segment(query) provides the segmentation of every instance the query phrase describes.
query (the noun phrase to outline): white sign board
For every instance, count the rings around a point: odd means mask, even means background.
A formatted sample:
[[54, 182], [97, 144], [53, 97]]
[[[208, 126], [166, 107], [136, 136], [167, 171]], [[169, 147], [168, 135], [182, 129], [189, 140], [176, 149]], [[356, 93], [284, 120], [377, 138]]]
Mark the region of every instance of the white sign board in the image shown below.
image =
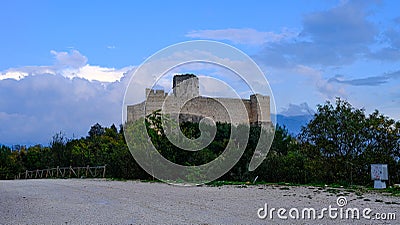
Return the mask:
[[388, 168], [387, 164], [371, 164], [371, 179], [374, 180], [388, 180]]

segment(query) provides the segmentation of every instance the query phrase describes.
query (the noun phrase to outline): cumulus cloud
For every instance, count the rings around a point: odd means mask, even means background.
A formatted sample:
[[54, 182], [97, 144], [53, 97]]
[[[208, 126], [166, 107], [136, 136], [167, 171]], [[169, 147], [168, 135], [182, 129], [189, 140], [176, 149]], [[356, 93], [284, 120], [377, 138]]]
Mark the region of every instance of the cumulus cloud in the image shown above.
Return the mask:
[[75, 50], [70, 51], [69, 53], [67, 52], [58, 52], [54, 50], [51, 50], [50, 53], [54, 55], [56, 60], [56, 65], [59, 66], [63, 67], [65, 66], [74, 68], [78, 68], [83, 66], [86, 65], [87, 61], [87, 57], [83, 56], [79, 51]]
[[40, 75], [28, 76], [21, 80], [7, 79], [0, 81], [0, 122], [3, 126], [0, 130], [0, 143], [5, 144], [34, 144], [38, 143], [45, 144], [49, 143], [50, 139], [56, 132], [63, 131], [70, 137], [74, 135], [78, 137], [86, 135], [91, 125], [98, 122], [109, 127], [112, 123], [121, 124], [121, 110], [122, 100], [125, 88], [129, 79], [128, 75], [123, 77], [120, 82], [116, 82], [106, 85], [100, 82], [92, 82], [86, 79], [78, 78], [69, 79], [59, 74], [54, 75], [44, 74]]
[[11, 68], [7, 70], [2, 72], [0, 70], [0, 80], [9, 79], [14, 79], [19, 80], [27, 76], [32, 75], [51, 74], [55, 75], [58, 74], [71, 79], [76, 77], [86, 79], [90, 81], [110, 82], [119, 81], [122, 77], [125, 72], [133, 68], [134, 67], [128, 67], [119, 69], [111, 68], [106, 68], [87, 64], [88, 58], [76, 50], [72, 50], [69, 52], [59, 52], [52, 50], [49, 52], [55, 57], [55, 62], [53, 65], [45, 66], [27, 66], [16, 68]]
[[121, 124], [122, 104], [124, 93], [134, 67], [118, 69], [87, 65], [87, 58], [74, 49], [70, 52], [61, 52], [51, 51], [55, 58], [55, 64], [47, 66], [28, 66], [9, 69], [0, 73], [0, 123], [2, 127], [0, 131], [0, 144], [48, 144], [52, 136], [57, 132], [62, 131], [69, 137], [76, 137], [85, 136], [90, 126], [98, 122], [106, 126], [113, 124]]
[[357, 45], [374, 43], [374, 38], [378, 31], [373, 23], [368, 20], [369, 13], [367, 1], [346, 1], [346, 2], [338, 6], [325, 11], [311, 13], [304, 16], [303, 21], [303, 30], [300, 35], [301, 36], [309, 37], [313, 42], [338, 45], [345, 47], [355, 44]]
[[125, 72], [132, 68], [133, 67], [129, 67], [120, 69], [110, 68], [106, 68], [98, 66], [93, 66], [88, 64], [76, 70], [72, 69], [65, 69], [61, 72], [63, 76], [70, 78], [79, 77], [77, 78], [82, 78], [86, 79], [90, 81], [111, 82], [119, 81], [123, 76], [124, 72]]
[[345, 1], [337, 6], [326, 10], [309, 13], [304, 15], [302, 21], [302, 29], [297, 36], [292, 36], [279, 42], [271, 42], [266, 44], [263, 50], [254, 55], [255, 59], [271, 67], [291, 67], [301, 64], [312, 66], [341, 66], [350, 65], [360, 59], [384, 61], [396, 61], [400, 59], [400, 17], [394, 18], [389, 28], [383, 28], [370, 20], [370, 16], [374, 14], [374, 7], [370, 6], [377, 6], [376, 2], [372, 1]]
[[292, 70], [294, 74], [300, 75], [304, 77], [308, 78], [308, 83], [316, 89], [323, 99], [333, 99], [338, 96], [345, 96], [346, 94], [345, 89], [342, 87], [335, 86], [335, 85], [329, 82], [329, 80], [325, 79], [321, 71], [307, 66], [302, 65], [298, 65]]
[[382, 42], [383, 43], [381, 47], [374, 51], [369, 54], [369, 58], [382, 61], [398, 61], [400, 58], [400, 22], [398, 22], [399, 18], [396, 18], [394, 21], [397, 26], [396, 25], [391, 27], [383, 32], [381, 36]]
[[354, 62], [361, 55], [365, 55], [369, 53], [369, 45], [375, 42], [375, 37], [378, 33], [376, 26], [368, 20], [369, 13], [368, 8], [366, 3], [357, 1], [348, 1], [338, 6], [325, 11], [311, 13], [304, 15], [302, 23], [303, 29], [296, 38], [288, 41], [269, 44], [254, 57], [272, 67], [291, 67], [299, 64], [303, 64], [311, 66], [332, 66], [349, 64]]
[[226, 40], [231, 41], [236, 44], [261, 45], [267, 43], [273, 42], [277, 42], [297, 35], [296, 33], [287, 29], [283, 29], [281, 33], [268, 32], [258, 31], [254, 29], [249, 28], [239, 29], [230, 28], [228, 29], [206, 30], [197, 30], [191, 31], [185, 35], [191, 38], [200, 38], [218, 40]]
[[[265, 68], [280, 73], [290, 73], [291, 82], [297, 82], [306, 78], [309, 82], [301, 84], [304, 89], [312, 90], [316, 90], [322, 99], [332, 99], [337, 96], [346, 97], [347, 93], [345, 85], [345, 79], [334, 78], [330, 78], [327, 74], [338, 69], [353, 65], [360, 60], [372, 58], [371, 46], [376, 45], [375, 50], [383, 46], [377, 45], [377, 37], [381, 35], [389, 37], [392, 44], [386, 46], [385, 53], [382, 48], [379, 53], [388, 56], [387, 52], [391, 52], [392, 58], [400, 57], [400, 53], [394, 48], [397, 38], [396, 32], [388, 32], [382, 33], [376, 23], [371, 22], [370, 17], [373, 13], [376, 3], [368, 1], [343, 1], [339, 5], [325, 10], [308, 13], [303, 15], [302, 22], [302, 28], [296, 37], [278, 42], [270, 43], [265, 44], [262, 50], [252, 56], [257, 62]], [[379, 77], [376, 81], [388, 79]], [[362, 84], [363, 80], [354, 81]]]

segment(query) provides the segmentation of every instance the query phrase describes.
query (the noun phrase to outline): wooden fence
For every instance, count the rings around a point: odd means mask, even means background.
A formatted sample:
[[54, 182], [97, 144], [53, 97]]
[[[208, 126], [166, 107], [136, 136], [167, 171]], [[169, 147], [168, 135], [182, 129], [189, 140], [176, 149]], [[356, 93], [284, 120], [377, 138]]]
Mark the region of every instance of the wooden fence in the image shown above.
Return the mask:
[[61, 167], [45, 169], [38, 170], [40, 169], [30, 171], [26, 170], [25, 172], [19, 173], [16, 177], [16, 179], [32, 179], [55, 178], [80, 178], [84, 177], [86, 178], [90, 177], [92, 178], [105, 177], [106, 169], [106, 165], [102, 166], [96, 166], [92, 167], [88, 166], [84, 167]]

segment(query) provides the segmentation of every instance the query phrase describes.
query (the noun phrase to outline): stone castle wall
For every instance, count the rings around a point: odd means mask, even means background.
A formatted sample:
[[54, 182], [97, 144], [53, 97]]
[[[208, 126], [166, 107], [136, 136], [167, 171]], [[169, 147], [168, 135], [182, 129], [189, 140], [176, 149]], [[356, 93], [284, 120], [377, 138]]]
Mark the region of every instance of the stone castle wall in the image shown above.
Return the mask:
[[[270, 117], [270, 97], [257, 94], [251, 95], [249, 99], [221, 98], [211, 98], [199, 96], [199, 87], [198, 78], [193, 75], [179, 75], [174, 76], [173, 87], [173, 94], [170, 96], [162, 90], [153, 90], [146, 88], [146, 101], [135, 105], [128, 106], [127, 111], [127, 122], [134, 121], [142, 117], [162, 108], [164, 103], [168, 105], [166, 112], [179, 112], [179, 119], [185, 121], [199, 122], [200, 119], [206, 117], [212, 118], [216, 122], [224, 122], [237, 121], [237, 123], [266, 123], [271, 122]], [[261, 112], [261, 108], [266, 109]], [[227, 107], [226, 109], [223, 105]]]

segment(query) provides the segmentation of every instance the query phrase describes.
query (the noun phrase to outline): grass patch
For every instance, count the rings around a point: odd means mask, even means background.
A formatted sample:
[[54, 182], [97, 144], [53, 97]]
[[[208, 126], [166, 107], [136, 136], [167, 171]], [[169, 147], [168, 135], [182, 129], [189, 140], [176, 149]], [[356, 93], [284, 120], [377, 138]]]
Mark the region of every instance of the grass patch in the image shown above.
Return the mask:
[[[347, 196], [351, 193], [354, 193], [357, 197], [357, 199], [363, 199], [363, 193], [369, 192], [388, 193], [393, 196], [400, 197], [400, 187], [391, 187], [384, 189], [375, 189], [372, 187], [368, 187], [356, 185], [352, 185], [332, 184], [328, 185], [319, 183], [315, 183], [303, 184], [283, 182], [274, 183], [262, 181], [255, 182], [255, 183], [248, 181], [221, 181], [217, 180], [210, 182], [206, 183], [206, 185], [216, 187], [227, 185], [235, 185], [245, 187], [252, 185], [270, 185], [272, 189], [278, 188], [281, 190], [289, 190], [289, 186], [297, 186], [306, 187], [311, 190], [314, 189], [314, 193], [316, 190], [329, 193], [338, 196]], [[153, 180], [140, 180], [141, 182], [152, 183], [160, 183], [164, 182], [159, 180], [155, 179]], [[106, 180], [111, 181], [127, 181], [130, 179], [116, 178], [106, 178]], [[180, 183], [175, 181], [174, 183]], [[366, 201], [370, 201], [368, 200], [364, 199]], [[344, 191], [344, 193], [340, 193]]]
[[227, 185], [246, 185], [246, 182], [232, 181], [213, 181], [206, 184], [210, 186], [217, 187]]
[[392, 195], [390, 196], [400, 197], [400, 188], [395, 187], [391, 187], [384, 189], [375, 189], [372, 187], [367, 188], [368, 191], [382, 193], [386, 193]]
[[400, 197], [400, 188], [396, 187], [392, 187], [390, 188], [384, 189], [385, 192], [389, 193], [393, 196], [395, 196]]
[[164, 182], [157, 179], [153, 179], [155, 180], [140, 180], [141, 182], [148, 183], [164, 183]]
[[336, 196], [338, 197], [343, 196], [347, 196], [350, 194], [348, 193], [344, 192], [346, 193], [338, 193]]
[[330, 193], [334, 194], [338, 194], [342, 191], [341, 190], [330, 188], [329, 188], [324, 191]]
[[127, 180], [128, 179], [120, 178], [106, 178], [107, 181], [122, 181], [126, 182]]

